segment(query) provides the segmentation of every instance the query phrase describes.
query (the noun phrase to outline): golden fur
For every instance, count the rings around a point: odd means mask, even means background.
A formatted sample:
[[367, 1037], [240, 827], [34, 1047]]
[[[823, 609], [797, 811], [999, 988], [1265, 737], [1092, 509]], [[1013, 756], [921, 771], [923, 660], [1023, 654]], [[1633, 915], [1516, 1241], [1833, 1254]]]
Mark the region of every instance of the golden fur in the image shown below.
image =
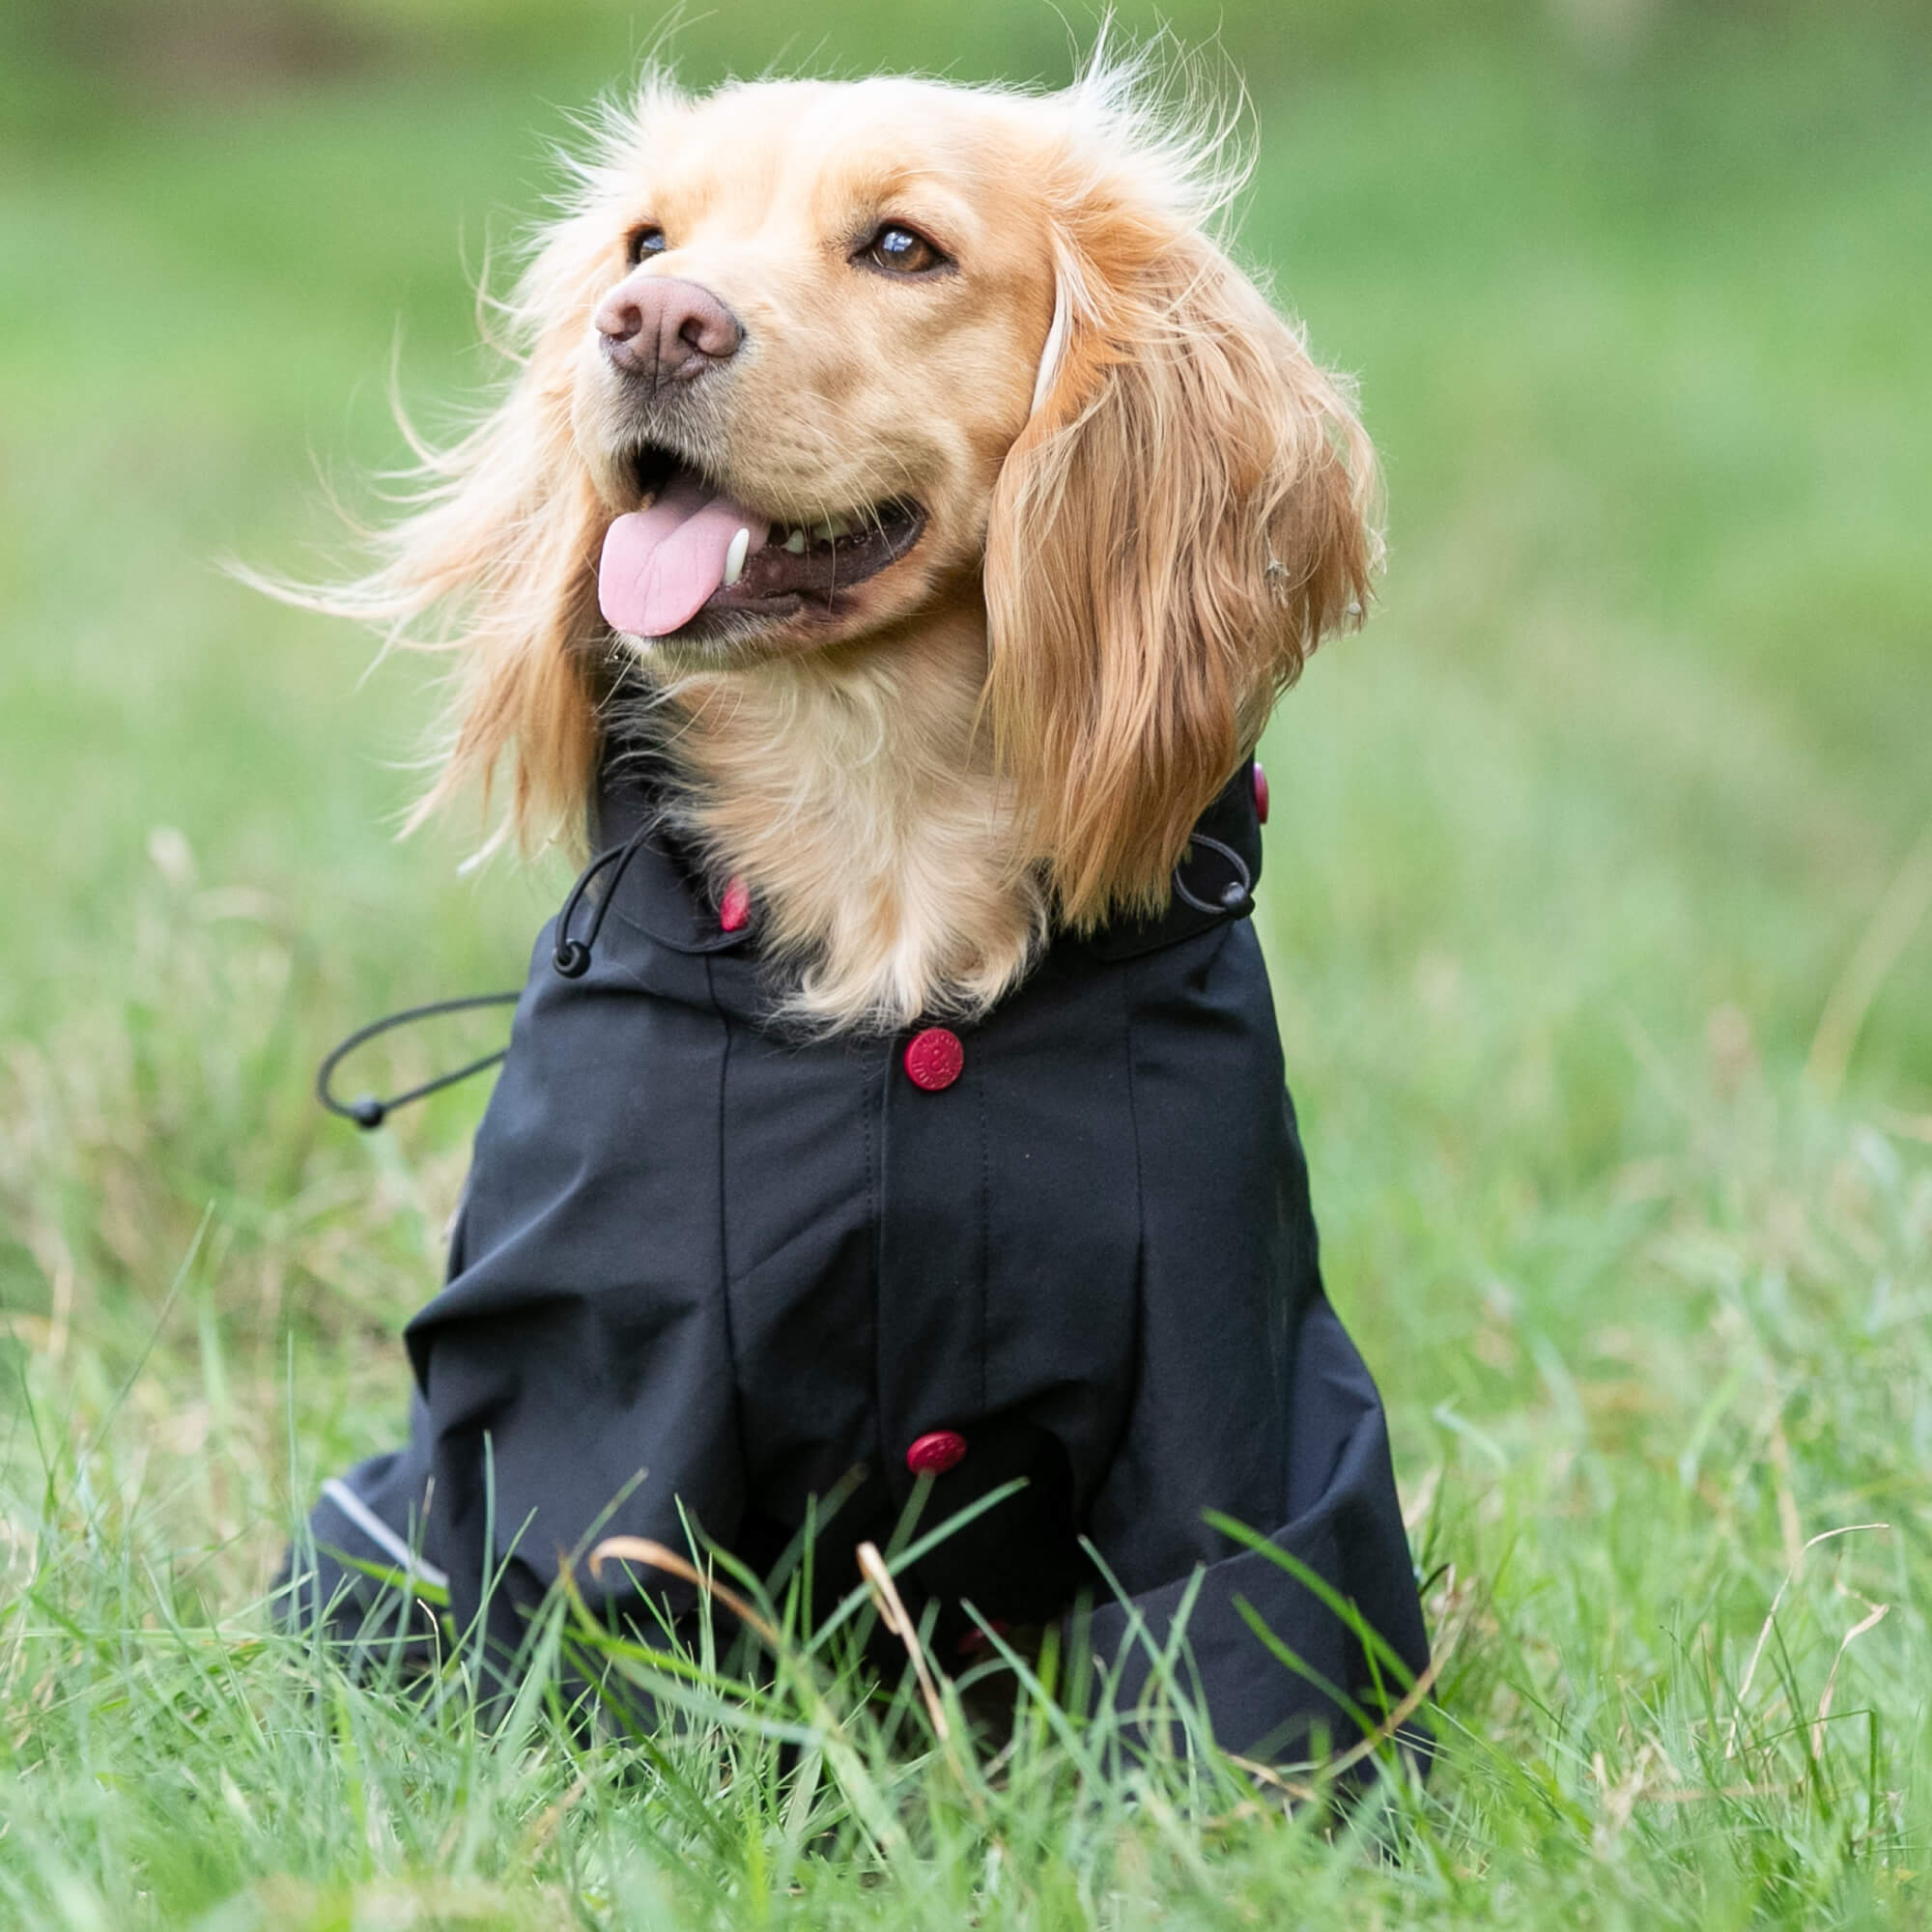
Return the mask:
[[[1050, 928], [1159, 907], [1192, 823], [1232, 773], [1324, 629], [1360, 609], [1377, 557], [1372, 452], [1343, 392], [1211, 237], [1213, 144], [1174, 132], [1122, 71], [1099, 66], [1066, 94], [1044, 97], [895, 79], [742, 84], [695, 100], [654, 78], [619, 112], [507, 305], [521, 365], [497, 412], [450, 450], [419, 449], [428, 487], [369, 578], [306, 600], [455, 650], [459, 670], [448, 753], [423, 810], [507, 776], [509, 827], [528, 844], [578, 835], [616, 670], [635, 667], [668, 724], [681, 781], [674, 812], [719, 877], [744, 877], [759, 905], [766, 945], [801, 969], [796, 1012], [831, 1026], [895, 1027], [923, 1014], [980, 1012], [1018, 980]], [[911, 495], [927, 514], [913, 549], [825, 609], [652, 642], [616, 638], [600, 614], [595, 572], [606, 526], [639, 499], [626, 464], [623, 386], [599, 353], [590, 316], [627, 273], [696, 280], [742, 319], [747, 346], [679, 420], [685, 454], [759, 511], [801, 523]], [[889, 217], [916, 226], [958, 266], [913, 288], [853, 266], [852, 241]], [[630, 270], [626, 244], [643, 221], [663, 227], [670, 251]]]

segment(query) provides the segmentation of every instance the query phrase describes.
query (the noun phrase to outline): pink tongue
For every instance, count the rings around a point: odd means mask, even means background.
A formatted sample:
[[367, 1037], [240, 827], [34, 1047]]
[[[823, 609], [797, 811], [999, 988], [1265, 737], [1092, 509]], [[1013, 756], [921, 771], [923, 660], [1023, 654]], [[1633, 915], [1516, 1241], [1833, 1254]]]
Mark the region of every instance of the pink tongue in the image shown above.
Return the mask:
[[723, 584], [728, 549], [739, 528], [751, 529], [751, 550], [761, 548], [769, 535], [769, 523], [726, 497], [710, 495], [694, 476], [680, 475], [665, 488], [647, 509], [619, 517], [607, 531], [600, 566], [599, 590], [601, 611], [614, 629], [634, 637], [656, 638], [681, 629]]

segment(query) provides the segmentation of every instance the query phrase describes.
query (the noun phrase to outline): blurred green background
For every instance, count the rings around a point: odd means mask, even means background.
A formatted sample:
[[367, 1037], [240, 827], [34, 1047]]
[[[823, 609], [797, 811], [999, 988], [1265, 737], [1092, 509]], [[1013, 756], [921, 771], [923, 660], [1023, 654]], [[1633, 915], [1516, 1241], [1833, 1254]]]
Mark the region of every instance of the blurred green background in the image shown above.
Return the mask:
[[[1387, 469], [1392, 539], [1383, 600], [1366, 634], [1324, 650], [1270, 734], [1274, 818], [1263, 912], [1340, 1301], [1362, 1329], [1410, 1432], [1436, 1401], [1506, 1402], [1515, 1355], [1466, 1346], [1499, 1304], [1529, 1297], [1548, 1335], [1587, 1353], [1618, 1257], [1687, 1108], [1844, 1082], [1909, 1142], [1932, 1115], [1932, 937], [1927, 937], [1932, 506], [1930, 32], [1919, 10], [1735, 10], [1657, 0], [1243, 5], [1120, 10], [1129, 39], [1165, 21], [1250, 90], [1260, 160], [1238, 235], [1327, 359], [1354, 372]], [[352, 629], [279, 610], [220, 575], [221, 556], [311, 575], [348, 553], [327, 488], [370, 514], [373, 473], [399, 460], [386, 374], [431, 424], [454, 422], [494, 375], [474, 337], [471, 280], [539, 215], [575, 112], [632, 73], [663, 24], [617, 5], [127, 4], [13, 12], [0, 68], [0, 1034], [15, 1043], [9, 1299], [47, 1312], [64, 1269], [106, 1358], [127, 1352], [204, 1209], [243, 1249], [303, 1201], [410, 1183], [427, 1230], [459, 1172], [480, 1085], [363, 1148], [311, 1108], [308, 1070], [334, 1035], [393, 1003], [514, 982], [564, 876], [554, 866], [457, 878], [467, 826], [393, 842], [432, 700], [430, 665], [385, 662]], [[769, 68], [1064, 80], [1094, 21], [1007, 0], [973, 10], [873, 5], [695, 11], [661, 43], [691, 84]], [[402, 1368], [383, 1339], [434, 1282], [433, 1235], [387, 1249], [324, 1216], [327, 1259], [286, 1241], [250, 1335], [264, 1349], [286, 1317], [398, 1394]], [[332, 1406], [355, 1443], [390, 1412]]]
[[[1923, 6], [1422, 0], [1125, 5], [1130, 39], [1165, 20], [1250, 95], [1260, 165], [1240, 214], [1239, 248], [1358, 378], [1387, 471], [1390, 566], [1366, 634], [1334, 643], [1284, 705], [1265, 749], [1275, 799], [1261, 915], [1336, 1297], [1383, 1382], [1437, 1634], [1449, 1734], [1466, 1741], [1436, 1783], [1450, 1848], [1399, 1868], [1371, 1854], [1329, 1874], [1348, 1898], [1472, 1886], [1467, 1923], [1904, 1922], [1889, 1915], [1926, 1865], [1932, 1571], [1932, 20]], [[662, 22], [606, 0], [17, 0], [0, 15], [0, 1917], [7, 1898], [98, 1901], [71, 1922], [175, 1922], [270, 1874], [552, 1884], [488, 1806], [532, 1816], [539, 1800], [511, 1780], [477, 1798], [465, 1758], [423, 1750], [405, 1712], [382, 1750], [456, 1769], [422, 1809], [421, 1847], [365, 1830], [352, 1744], [317, 1743], [313, 1794], [253, 1713], [280, 1665], [250, 1647], [248, 1606], [319, 1475], [384, 1445], [400, 1426], [407, 1373], [395, 1334], [440, 1271], [440, 1230], [487, 1084], [471, 1083], [366, 1138], [320, 1114], [309, 1094], [320, 1053], [342, 1032], [395, 1005], [518, 982], [566, 876], [558, 863], [457, 876], [473, 827], [393, 839], [433, 707], [435, 666], [291, 611], [224, 577], [219, 559], [313, 576], [353, 554], [330, 492], [355, 513], [402, 457], [387, 381], [433, 430], [461, 420], [497, 372], [476, 342], [471, 282], [501, 264], [556, 182], [551, 150], [598, 90], [622, 87]], [[729, 71], [933, 71], [1058, 82], [1094, 28], [1037, 0], [692, 9], [665, 49], [701, 86]], [[170, 1715], [211, 1708], [156, 1631], [216, 1631], [240, 1700], [203, 1737]], [[466, 1038], [413, 1039], [369, 1069], [371, 1086], [449, 1065]], [[1763, 1752], [1733, 1764], [1712, 1742], [1720, 1684]], [[1276, 1833], [1253, 1922], [1304, 1895]], [[185, 1778], [223, 1787], [198, 1835], [177, 1824]], [[1783, 1604], [1775, 1666], [1754, 1674], [1767, 1605]], [[1804, 1539], [1849, 1524], [1802, 1581]]]

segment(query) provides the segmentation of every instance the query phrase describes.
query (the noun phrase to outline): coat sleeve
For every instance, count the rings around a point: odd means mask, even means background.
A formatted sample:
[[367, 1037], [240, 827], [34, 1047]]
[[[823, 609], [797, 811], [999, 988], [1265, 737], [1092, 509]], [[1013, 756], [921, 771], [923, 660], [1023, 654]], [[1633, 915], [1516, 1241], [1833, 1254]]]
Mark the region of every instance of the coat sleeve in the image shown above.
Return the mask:
[[[1157, 1660], [1179, 1639], [1179, 1688], [1207, 1715], [1220, 1743], [1238, 1751], [1299, 1751], [1320, 1728], [1343, 1749], [1407, 1690], [1429, 1656], [1378, 1393], [1323, 1293], [1305, 1165], [1282, 1067], [1266, 977], [1251, 928], [1243, 924], [1136, 963], [1134, 1095], [1143, 1219], [1134, 1399], [1108, 1481], [1092, 1511], [1090, 1536], [1121, 1594], [1094, 1609], [1089, 1638], [1122, 1710], [1140, 1708], [1158, 1686]], [[1296, 1565], [1322, 1581], [1394, 1654], [1394, 1666], [1293, 1574]], [[1259, 1534], [1290, 1562], [1228, 1537], [1208, 1520], [1213, 1511]]]
[[[1325, 1297], [1310, 1307], [1300, 1336], [1293, 1389], [1295, 1407], [1295, 1480], [1280, 1521], [1248, 1523], [1287, 1558], [1227, 1541], [1165, 1582], [1095, 1607], [1088, 1633], [1094, 1658], [1113, 1672], [1111, 1694], [1117, 1710], [1145, 1713], [1158, 1706], [1159, 1662], [1179, 1640], [1174, 1686], [1208, 1717], [1215, 1737], [1228, 1748], [1260, 1755], [1304, 1752], [1324, 1730], [1330, 1748], [1345, 1749], [1387, 1715], [1428, 1664], [1428, 1646], [1394, 1481], [1384, 1416], [1375, 1385]], [[1395, 1655], [1370, 1655], [1356, 1630], [1300, 1579], [1292, 1565], [1322, 1580]]]
[[[672, 960], [668, 969], [696, 976], [696, 987], [648, 985], [649, 952], [623, 946], [613, 921], [587, 975], [570, 981], [548, 970], [551, 935], [541, 937], [503, 1070], [480, 1129], [445, 1288], [411, 1323], [406, 1336], [420, 1393], [414, 1454], [430, 1472], [426, 1545], [447, 1577], [455, 1628], [468, 1629], [487, 1604], [486, 1628], [499, 1651], [514, 1652], [532, 1608], [568, 1559], [594, 1605], [600, 1591], [580, 1559], [599, 1536], [623, 1533], [688, 1549], [691, 1522], [729, 1543], [743, 1509], [743, 1457], [723, 1276], [718, 1133], [726, 1030], [703, 997], [703, 962]], [[619, 1576], [605, 1576], [613, 1605], [630, 1586]], [[664, 1592], [668, 1610], [686, 1609], [679, 1585]]]

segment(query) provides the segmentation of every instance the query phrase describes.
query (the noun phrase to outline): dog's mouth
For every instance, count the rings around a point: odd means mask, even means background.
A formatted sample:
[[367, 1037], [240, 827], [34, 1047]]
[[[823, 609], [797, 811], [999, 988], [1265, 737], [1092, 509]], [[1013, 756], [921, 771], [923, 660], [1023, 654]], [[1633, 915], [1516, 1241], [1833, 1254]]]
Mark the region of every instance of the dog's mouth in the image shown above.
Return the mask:
[[616, 518], [607, 532], [599, 571], [599, 607], [614, 630], [638, 638], [663, 638], [685, 628], [708, 609], [784, 616], [810, 602], [835, 614], [840, 596], [905, 555], [917, 542], [927, 519], [923, 507], [909, 498], [894, 498], [855, 510], [794, 521], [738, 500], [674, 450], [650, 442], [639, 449], [631, 466], [643, 507]]

